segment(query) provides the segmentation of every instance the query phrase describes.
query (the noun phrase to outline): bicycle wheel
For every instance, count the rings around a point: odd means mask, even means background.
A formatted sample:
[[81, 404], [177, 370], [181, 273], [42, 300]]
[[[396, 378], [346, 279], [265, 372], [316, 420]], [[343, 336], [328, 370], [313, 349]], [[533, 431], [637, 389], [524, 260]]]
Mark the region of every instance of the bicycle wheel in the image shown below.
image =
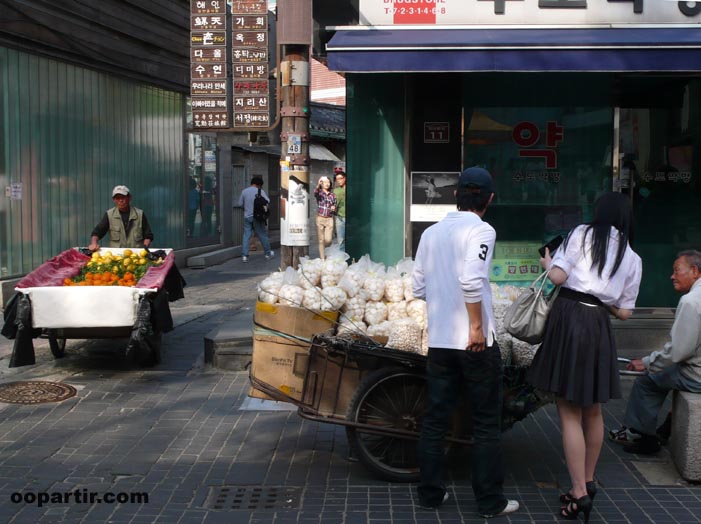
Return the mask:
[[[379, 369], [365, 376], [358, 386], [351, 400], [346, 418], [349, 421], [373, 426], [378, 429], [377, 433], [351, 426], [346, 427], [347, 438], [352, 451], [363, 465], [374, 474], [382, 479], [394, 482], [416, 482], [419, 478], [417, 451], [417, 444], [426, 403], [426, 380], [424, 375], [404, 368], [393, 367]], [[397, 429], [411, 432], [415, 435], [399, 436], [382, 434], [382, 429]]]

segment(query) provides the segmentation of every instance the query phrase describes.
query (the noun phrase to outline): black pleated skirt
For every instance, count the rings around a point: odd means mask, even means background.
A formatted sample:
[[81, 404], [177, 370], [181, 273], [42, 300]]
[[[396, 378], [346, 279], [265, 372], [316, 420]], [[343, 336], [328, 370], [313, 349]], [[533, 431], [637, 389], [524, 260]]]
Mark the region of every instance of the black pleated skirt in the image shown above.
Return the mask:
[[563, 289], [555, 301], [548, 317], [543, 342], [536, 354], [528, 374], [528, 380], [536, 388], [556, 395], [582, 407], [587, 407], [597, 403], [604, 403], [611, 399], [621, 398], [620, 381], [618, 371], [617, 354], [608, 311], [601, 305], [595, 306], [583, 303], [571, 297], [577, 293], [566, 293], [570, 290]]

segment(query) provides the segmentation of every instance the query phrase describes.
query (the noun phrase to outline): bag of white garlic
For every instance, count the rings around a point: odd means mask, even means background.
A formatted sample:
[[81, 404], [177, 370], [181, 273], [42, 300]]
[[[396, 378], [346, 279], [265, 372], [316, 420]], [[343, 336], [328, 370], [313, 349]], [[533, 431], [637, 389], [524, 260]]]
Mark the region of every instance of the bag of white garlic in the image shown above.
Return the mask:
[[288, 284], [284, 284], [280, 289], [279, 300], [280, 304], [297, 307], [301, 307], [303, 302], [304, 294], [305, 290], [300, 286]]
[[419, 352], [421, 348], [422, 338], [422, 330], [416, 322], [409, 318], [397, 320], [391, 322], [391, 329], [387, 346], [391, 348], [414, 352]]
[[407, 318], [407, 304], [404, 300], [397, 302], [389, 302], [386, 304], [387, 308], [387, 320], [391, 321], [398, 320], [403, 318]]
[[366, 334], [369, 336], [382, 336], [389, 337], [390, 333], [392, 329], [392, 322], [387, 321], [383, 321], [373, 325], [368, 325]]
[[367, 301], [366, 297], [365, 292], [361, 291], [357, 295], [348, 298], [342, 308], [342, 310], [346, 315], [346, 316], [359, 318], [360, 319], [364, 318], [366, 305]]
[[427, 306], [425, 301], [421, 299], [413, 299], [407, 303], [406, 310], [407, 316], [411, 318], [424, 330], [427, 326]]
[[323, 266], [323, 260], [318, 258], [312, 259], [308, 257], [301, 257], [299, 263], [300, 284], [302, 288], [309, 289], [320, 285]]
[[321, 288], [317, 287], [313, 287], [305, 290], [304, 289], [302, 305], [306, 308], [315, 311], [320, 311], [322, 306], [321, 301], [322, 299]]
[[280, 289], [283, 283], [284, 276], [284, 272], [273, 272], [271, 274], [258, 284], [258, 299], [262, 302], [273, 304], [277, 303]]
[[342, 289], [336, 286], [329, 286], [331, 287], [326, 287], [321, 290], [322, 296], [320, 302], [322, 311], [336, 311], [340, 309], [347, 300], [347, 295]]
[[358, 266], [355, 264], [349, 267], [344, 273], [338, 283], [338, 286], [345, 291], [348, 297], [355, 297], [362, 289], [362, 284], [365, 277], [363, 273], [356, 269], [353, 269]]
[[396, 268], [389, 268], [386, 274], [384, 296], [388, 302], [399, 302], [404, 300], [404, 283], [401, 275], [397, 272]]
[[366, 277], [363, 283], [363, 288], [366, 292], [369, 300], [378, 301], [382, 300], [385, 290], [385, 278], [386, 272], [384, 264], [371, 261], [368, 257], [365, 263], [367, 264]]
[[332, 287], [337, 285], [348, 267], [346, 261], [349, 257], [349, 255], [341, 250], [336, 246], [331, 246], [326, 251], [321, 276], [321, 284], [323, 288]]
[[337, 334], [340, 335], [347, 333], [354, 334], [363, 333], [367, 333], [367, 325], [360, 319], [356, 317], [349, 317], [342, 320], [338, 326]]
[[373, 301], [367, 301], [365, 308], [364, 320], [369, 326], [379, 324], [387, 319], [387, 306], [383, 302]]

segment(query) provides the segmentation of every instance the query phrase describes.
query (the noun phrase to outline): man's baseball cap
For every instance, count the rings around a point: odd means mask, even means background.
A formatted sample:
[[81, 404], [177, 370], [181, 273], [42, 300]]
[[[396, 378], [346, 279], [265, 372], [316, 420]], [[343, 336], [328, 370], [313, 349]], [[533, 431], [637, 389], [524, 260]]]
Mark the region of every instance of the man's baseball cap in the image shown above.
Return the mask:
[[112, 193], [112, 197], [114, 197], [117, 195], [122, 195], [127, 196], [131, 193], [128, 187], [124, 185], [118, 185], [113, 188]]
[[458, 182], [458, 188], [465, 188], [476, 193], [494, 193], [492, 177], [489, 172], [483, 168], [474, 166], [466, 169], [460, 174]]

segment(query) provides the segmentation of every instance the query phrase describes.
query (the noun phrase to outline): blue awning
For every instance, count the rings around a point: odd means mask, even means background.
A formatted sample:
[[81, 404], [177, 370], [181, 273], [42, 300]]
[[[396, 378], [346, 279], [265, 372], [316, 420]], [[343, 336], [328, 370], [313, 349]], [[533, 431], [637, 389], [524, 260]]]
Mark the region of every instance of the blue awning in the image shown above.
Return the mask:
[[328, 65], [331, 70], [346, 72], [464, 72], [487, 71], [538, 72], [551, 71], [656, 72], [701, 72], [701, 27], [677, 26], [668, 28], [568, 28], [518, 29], [509, 28], [439, 29], [363, 28], [338, 30], [327, 45]]

